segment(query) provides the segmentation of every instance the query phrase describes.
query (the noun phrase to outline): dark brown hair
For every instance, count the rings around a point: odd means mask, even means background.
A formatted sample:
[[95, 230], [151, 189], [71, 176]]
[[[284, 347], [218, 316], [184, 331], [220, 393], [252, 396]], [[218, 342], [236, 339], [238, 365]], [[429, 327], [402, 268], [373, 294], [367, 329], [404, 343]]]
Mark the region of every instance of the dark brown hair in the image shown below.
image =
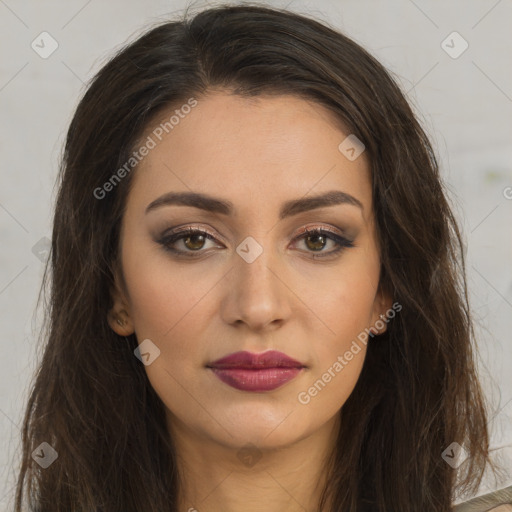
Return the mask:
[[[94, 194], [129, 158], [152, 119], [192, 97], [199, 99], [215, 89], [242, 96], [293, 95], [325, 106], [364, 143], [371, 168], [373, 203], [381, 261], [381, 284], [403, 308], [376, 342], [370, 343], [358, 384], [340, 411], [341, 431], [329, 465], [328, 483], [318, 510], [355, 512], [360, 510], [442, 512], [450, 511], [455, 490], [476, 492], [489, 458], [486, 404], [475, 372], [475, 346], [466, 288], [463, 244], [456, 221], [446, 198], [434, 151], [399, 87], [380, 63], [356, 43], [324, 23], [284, 10], [249, 4], [215, 7], [160, 24], [120, 50], [93, 78], [77, 108], [68, 131], [61, 167], [52, 238], [50, 272], [46, 268], [43, 289], [51, 275], [50, 301], [43, 335], [45, 344], [24, 417], [22, 464], [17, 484], [15, 511], [21, 512], [24, 499], [37, 512], [103, 511], [175, 512], [179, 482], [175, 450], [166, 427], [163, 404], [150, 385], [143, 366], [132, 353], [138, 342], [134, 335], [123, 341], [106, 322], [112, 303], [110, 291], [118, 258], [120, 222], [134, 169], [100, 200]], [[463, 445], [469, 455], [460, 478], [440, 454], [453, 442]], [[45, 470], [35, 463], [30, 454], [44, 441], [58, 452], [58, 459]]]

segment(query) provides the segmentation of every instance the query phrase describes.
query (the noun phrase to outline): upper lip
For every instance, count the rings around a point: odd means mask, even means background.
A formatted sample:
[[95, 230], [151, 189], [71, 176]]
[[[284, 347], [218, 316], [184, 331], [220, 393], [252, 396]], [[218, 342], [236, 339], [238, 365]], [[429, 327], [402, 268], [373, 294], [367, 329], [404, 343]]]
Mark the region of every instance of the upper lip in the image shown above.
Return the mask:
[[306, 366], [301, 363], [291, 358], [282, 352], [271, 350], [259, 354], [246, 351], [239, 351], [219, 359], [206, 366], [221, 369], [238, 368], [243, 369], [276, 368], [276, 367], [293, 368], [302, 368]]

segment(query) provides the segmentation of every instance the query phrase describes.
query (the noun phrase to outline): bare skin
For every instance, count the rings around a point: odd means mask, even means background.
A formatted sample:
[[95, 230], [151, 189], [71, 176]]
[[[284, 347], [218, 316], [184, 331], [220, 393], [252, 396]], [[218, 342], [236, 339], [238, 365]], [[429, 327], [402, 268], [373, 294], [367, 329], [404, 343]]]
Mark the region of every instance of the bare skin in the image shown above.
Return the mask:
[[[387, 328], [372, 328], [391, 306], [393, 300], [378, 288], [380, 259], [375, 233], [369, 165], [364, 153], [351, 162], [337, 147], [348, 136], [324, 107], [290, 96], [244, 99], [218, 90], [205, 97], [153, 148], [136, 169], [123, 220], [121, 236], [121, 268], [126, 284], [125, 290], [119, 279], [109, 320], [113, 329], [123, 337], [135, 332], [139, 343], [148, 338], [161, 352], [145, 369], [149, 380], [166, 407], [168, 428], [177, 448], [182, 484], [179, 493], [180, 510], [206, 512], [261, 511], [263, 502], [267, 512], [315, 511], [325, 477], [325, 459], [333, 450], [339, 424], [338, 412], [353, 390], [362, 369], [367, 345], [359, 342], [360, 350], [329, 382], [306, 403], [299, 402], [298, 395], [305, 392], [352, 347], [359, 334], [367, 327], [380, 334]], [[218, 379], [207, 364], [236, 351], [264, 352], [270, 349], [281, 351], [307, 366], [294, 378], [272, 391], [256, 392], [237, 390]], [[194, 191], [233, 203], [232, 214], [207, 212], [191, 206], [163, 205], [145, 212], [148, 205], [166, 193]], [[328, 192], [341, 190], [357, 199], [363, 207], [346, 203], [307, 210], [281, 219], [278, 212], [285, 202]], [[171, 245], [177, 250], [196, 257], [176, 256], [159, 243], [165, 230], [185, 225], [212, 233], [215, 240], [184, 237]], [[327, 229], [353, 242], [335, 255], [336, 242], [329, 237], [308, 239], [300, 230], [305, 227]], [[235, 250], [251, 236], [263, 251], [250, 263]], [[124, 326], [115, 321], [121, 315]]]

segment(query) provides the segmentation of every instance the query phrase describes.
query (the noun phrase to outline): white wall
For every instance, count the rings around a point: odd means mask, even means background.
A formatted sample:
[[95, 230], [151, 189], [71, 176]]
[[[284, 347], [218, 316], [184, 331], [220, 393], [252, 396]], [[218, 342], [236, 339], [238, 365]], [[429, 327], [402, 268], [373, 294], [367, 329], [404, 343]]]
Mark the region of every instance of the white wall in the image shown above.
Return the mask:
[[[368, 0], [267, 2], [324, 19], [361, 43], [398, 76], [436, 145], [448, 186], [467, 241], [468, 278], [479, 338], [482, 380], [496, 412], [491, 421], [494, 447], [509, 446], [496, 451], [508, 467], [508, 480], [497, 483], [490, 481], [478, 493], [512, 484], [512, 225], [512, 187], [511, 146], [512, 129], [511, 3], [499, 0], [446, 2], [397, 0], [382, 2]], [[0, 453], [0, 509], [10, 510], [21, 416], [34, 366], [37, 320], [33, 315], [42, 272], [42, 262], [31, 252], [36, 243], [51, 234], [51, 215], [58, 158], [69, 121], [85, 83], [114, 49], [143, 30], [146, 23], [163, 20], [167, 14], [183, 9], [188, 2], [117, 0], [106, 2], [79, 0], [67, 1], [3, 0], [0, 4], [0, 105], [2, 122], [0, 128], [1, 171], [0, 204], [0, 291], [2, 355], [0, 362], [0, 432], [3, 448]], [[45, 60], [30, 47], [33, 40], [45, 30], [58, 42], [58, 49]], [[456, 59], [450, 57], [440, 45], [451, 32], [458, 31], [470, 46]], [[447, 39], [454, 52], [461, 48], [460, 41]]]

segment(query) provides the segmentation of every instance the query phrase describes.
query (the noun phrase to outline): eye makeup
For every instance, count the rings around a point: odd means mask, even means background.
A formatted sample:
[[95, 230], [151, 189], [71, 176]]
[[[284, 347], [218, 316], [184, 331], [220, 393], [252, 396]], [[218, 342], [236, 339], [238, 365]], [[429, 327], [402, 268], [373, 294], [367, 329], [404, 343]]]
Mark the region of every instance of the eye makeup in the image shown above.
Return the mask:
[[[165, 230], [163, 234], [155, 240], [163, 249], [174, 257], [184, 259], [192, 259], [200, 257], [213, 251], [203, 249], [205, 244], [209, 241], [219, 243], [221, 250], [224, 246], [213, 233], [203, 227], [182, 226]], [[298, 251], [311, 255], [312, 259], [332, 259], [348, 248], [354, 247], [354, 240], [350, 239], [338, 232], [325, 226], [303, 227], [294, 238], [293, 243], [302, 242], [306, 248]], [[324, 250], [329, 242], [334, 246], [331, 250]], [[181, 248], [176, 247], [180, 244]]]

